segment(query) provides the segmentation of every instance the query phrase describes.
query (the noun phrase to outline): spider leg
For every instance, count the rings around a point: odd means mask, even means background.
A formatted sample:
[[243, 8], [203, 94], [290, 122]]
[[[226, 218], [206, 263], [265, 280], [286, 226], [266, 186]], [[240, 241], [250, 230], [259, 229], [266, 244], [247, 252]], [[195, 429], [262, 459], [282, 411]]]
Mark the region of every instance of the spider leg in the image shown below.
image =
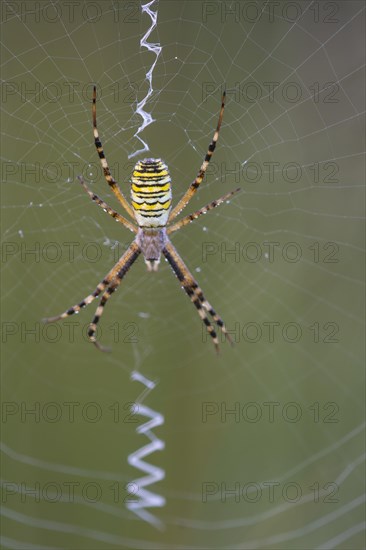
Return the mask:
[[122, 193], [117, 183], [111, 174], [104, 152], [97, 128], [96, 115], [96, 86], [94, 86], [93, 91], [92, 115], [93, 119], [93, 131], [95, 144], [100, 160], [103, 170], [105, 178], [108, 184], [119, 201], [123, 207], [133, 220], [134, 218], [135, 220], [133, 210]]
[[141, 250], [135, 241], [133, 241], [129, 248], [121, 258], [119, 262], [119, 269], [114, 278], [102, 295], [100, 303], [96, 310], [95, 315], [92, 322], [89, 324], [88, 335], [89, 340], [95, 344], [97, 348], [103, 351], [109, 351], [97, 342], [95, 334], [97, 327], [104, 310], [105, 305], [113, 293], [119, 286], [122, 280], [132, 265], [141, 253]]
[[168, 242], [163, 250], [163, 253], [167, 259], [177, 277], [181, 283], [183, 288], [197, 309], [199, 315], [206, 326], [207, 330], [211, 337], [215, 346], [217, 353], [219, 350], [219, 344], [216, 332], [213, 327], [204, 310], [206, 310], [213, 318], [216, 323], [221, 329], [227, 339], [232, 343], [232, 341], [221, 318], [214, 310], [210, 304], [205, 298], [201, 289], [179, 255], [172, 243]]
[[208, 148], [206, 155], [199, 171], [195, 179], [190, 186], [184, 195], [170, 213], [169, 220], [167, 221], [172, 221], [181, 211], [188, 203], [196, 192], [198, 188], [202, 181], [216, 146], [222, 121], [224, 111], [225, 101], [225, 97], [226, 93], [224, 92], [222, 96], [221, 108], [217, 125], [213, 138]]
[[190, 223], [201, 215], [206, 213], [221, 204], [230, 197], [237, 192], [241, 190], [238, 188], [229, 193], [214, 201], [206, 205], [197, 211], [181, 219], [181, 220], [167, 228], [167, 233], [169, 234], [178, 230], [182, 227]]
[[97, 286], [93, 293], [92, 293], [82, 300], [80, 303], [73, 306], [61, 314], [56, 316], [43, 319], [43, 322], [48, 323], [54, 322], [68, 317], [79, 312], [83, 308], [88, 305], [103, 292], [108, 285], [113, 281], [118, 273], [123, 267], [124, 263], [128, 260], [130, 251], [132, 245], [138, 246], [133, 242], [129, 249], [124, 253], [116, 264], [104, 278]]
[[82, 176], [77, 176], [80, 182], [84, 189], [92, 200], [97, 203], [100, 207], [117, 221], [121, 223], [132, 232], [137, 233], [137, 228], [129, 221], [114, 210], [110, 207], [102, 200], [88, 188]]

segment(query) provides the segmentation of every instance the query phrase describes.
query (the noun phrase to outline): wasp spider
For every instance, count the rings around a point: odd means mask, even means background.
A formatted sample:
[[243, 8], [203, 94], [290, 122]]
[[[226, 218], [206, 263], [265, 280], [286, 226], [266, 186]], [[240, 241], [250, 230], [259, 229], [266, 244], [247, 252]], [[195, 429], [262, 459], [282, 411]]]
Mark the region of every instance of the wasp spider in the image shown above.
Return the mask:
[[217, 127], [201, 167], [195, 179], [177, 205], [171, 210], [171, 178], [166, 164], [160, 159], [146, 158], [135, 165], [131, 180], [131, 206], [127, 201], [110, 171], [98, 133], [96, 119], [96, 86], [93, 92], [92, 112], [94, 140], [106, 181], [129, 216], [137, 222], [137, 226], [111, 208], [88, 188], [82, 177], [78, 177], [82, 186], [91, 199], [112, 217], [134, 233], [135, 238], [127, 250], [90, 295], [60, 315], [46, 319], [45, 322], [53, 322], [67, 317], [78, 312], [101, 295], [100, 302], [88, 330], [88, 337], [99, 349], [106, 351], [96, 340], [96, 329], [107, 302], [139, 255], [143, 254], [148, 271], [157, 271], [162, 253], [170, 264], [182, 287], [195, 306], [213, 341], [217, 352], [219, 348], [217, 335], [207, 315], [207, 312], [220, 328], [227, 339], [232, 342], [223, 321], [205, 298], [201, 289], [170, 241], [168, 235], [176, 231], [222, 203], [239, 190], [234, 190], [175, 223], [171, 223], [193, 197], [202, 181], [208, 165], [216, 146], [224, 112], [225, 92], [223, 95]]

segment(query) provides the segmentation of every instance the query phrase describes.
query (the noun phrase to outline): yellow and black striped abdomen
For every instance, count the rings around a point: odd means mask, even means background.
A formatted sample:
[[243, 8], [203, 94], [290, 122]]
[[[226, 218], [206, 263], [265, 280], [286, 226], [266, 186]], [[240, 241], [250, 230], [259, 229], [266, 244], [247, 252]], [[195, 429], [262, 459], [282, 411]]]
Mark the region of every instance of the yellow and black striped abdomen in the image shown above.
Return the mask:
[[160, 159], [152, 159], [148, 158], [138, 162], [135, 166], [131, 180], [131, 193], [132, 205], [137, 223], [141, 227], [164, 227], [167, 223], [171, 206], [171, 180], [168, 168], [164, 162]]

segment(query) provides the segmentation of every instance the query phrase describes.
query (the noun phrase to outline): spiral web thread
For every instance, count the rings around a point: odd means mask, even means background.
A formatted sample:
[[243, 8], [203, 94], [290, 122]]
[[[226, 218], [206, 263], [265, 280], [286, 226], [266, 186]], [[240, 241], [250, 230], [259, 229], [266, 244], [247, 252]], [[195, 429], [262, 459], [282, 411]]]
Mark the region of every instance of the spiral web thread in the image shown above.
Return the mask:
[[144, 107], [153, 92], [152, 81], [152, 74], [162, 49], [159, 43], [155, 43], [147, 42], [147, 39], [156, 26], [158, 10], [154, 11], [149, 7], [157, 0], [151, 0], [151, 1], [141, 6], [142, 13], [147, 13], [151, 19], [151, 25], [140, 41], [140, 47], [144, 47], [156, 54], [155, 59], [146, 75], [149, 86], [147, 93], [143, 99], [137, 103], [136, 112], [142, 117], [143, 121], [134, 135], [143, 145], [143, 147], [128, 155], [128, 159], [149, 150], [147, 143], [139, 136], [146, 126], [150, 125], [154, 120], [150, 114], [144, 110]]
[[166, 501], [164, 497], [160, 495], [147, 490], [146, 487], [165, 478], [165, 471], [161, 468], [152, 465], [142, 460], [153, 452], [165, 449], [165, 443], [154, 434], [151, 430], [156, 427], [164, 424], [164, 416], [141, 403], [145, 396], [154, 388], [156, 384], [136, 371], [131, 372], [131, 379], [143, 383], [147, 388], [141, 395], [137, 403], [137, 408], [133, 407], [134, 413], [149, 418], [147, 422], [137, 427], [136, 432], [139, 434], [144, 434], [151, 442], [128, 456], [128, 463], [138, 469], [148, 474], [132, 481], [127, 485], [127, 490], [133, 493], [134, 497], [139, 497], [138, 501], [131, 498], [126, 501], [126, 507], [137, 515], [142, 519], [160, 529], [164, 527], [163, 523], [155, 516], [146, 510], [146, 508], [159, 507], [164, 506]]

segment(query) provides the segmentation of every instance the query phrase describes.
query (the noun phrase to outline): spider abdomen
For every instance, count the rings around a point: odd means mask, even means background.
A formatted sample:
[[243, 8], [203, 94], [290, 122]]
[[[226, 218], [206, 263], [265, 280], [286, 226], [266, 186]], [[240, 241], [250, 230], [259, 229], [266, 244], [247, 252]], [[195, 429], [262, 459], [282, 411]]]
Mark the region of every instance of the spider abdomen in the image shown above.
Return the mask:
[[165, 227], [167, 223], [171, 207], [171, 201], [172, 197], [171, 190], [171, 179], [167, 165], [160, 159], [155, 159], [149, 158], [138, 162], [135, 166], [131, 179], [131, 201], [135, 217], [139, 227], [148, 228]]

